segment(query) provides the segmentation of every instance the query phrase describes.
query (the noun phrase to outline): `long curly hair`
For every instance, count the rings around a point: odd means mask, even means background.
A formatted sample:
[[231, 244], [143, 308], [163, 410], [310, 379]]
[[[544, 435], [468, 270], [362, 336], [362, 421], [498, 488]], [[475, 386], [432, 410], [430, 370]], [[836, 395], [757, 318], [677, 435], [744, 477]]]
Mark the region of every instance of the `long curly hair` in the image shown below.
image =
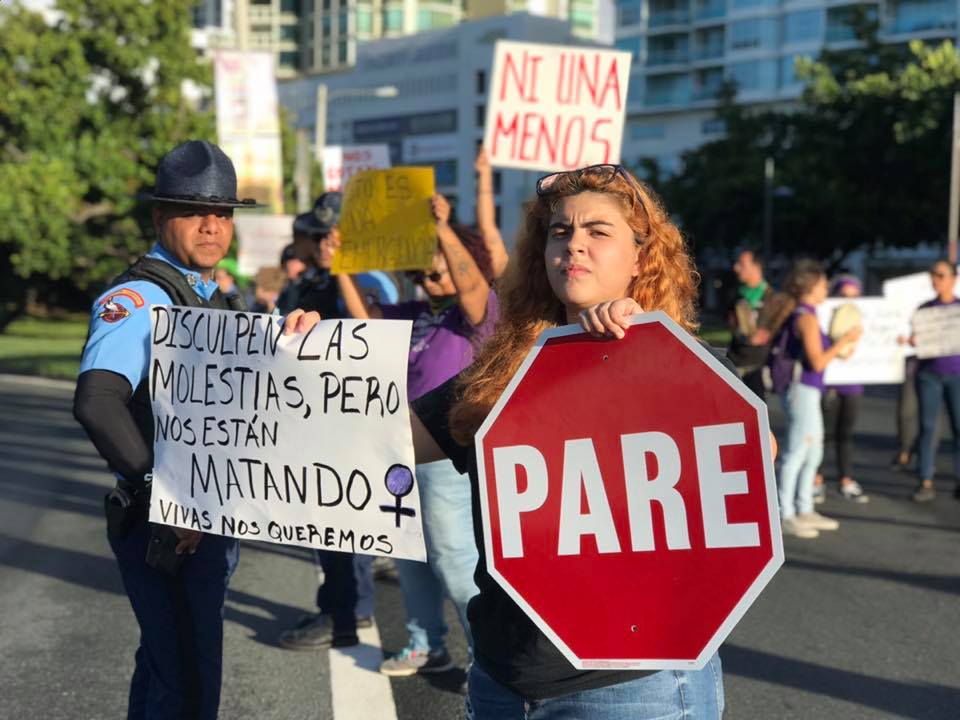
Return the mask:
[[602, 193], [617, 200], [639, 246], [639, 273], [626, 292], [646, 311], [661, 310], [690, 332], [697, 331], [696, 301], [699, 278], [683, 237], [669, 217], [653, 189], [638, 181], [636, 187], [618, 175], [608, 182], [596, 175], [568, 173], [555, 181], [548, 196], [536, 198], [525, 206], [525, 220], [517, 241], [514, 255], [498, 287], [500, 317], [493, 334], [484, 344], [472, 365], [464, 372], [458, 388], [458, 399], [451, 411], [449, 420], [452, 436], [464, 446], [469, 443], [542, 331], [566, 323], [566, 310], [549, 285], [544, 255], [550, 218], [564, 197], [587, 191]]

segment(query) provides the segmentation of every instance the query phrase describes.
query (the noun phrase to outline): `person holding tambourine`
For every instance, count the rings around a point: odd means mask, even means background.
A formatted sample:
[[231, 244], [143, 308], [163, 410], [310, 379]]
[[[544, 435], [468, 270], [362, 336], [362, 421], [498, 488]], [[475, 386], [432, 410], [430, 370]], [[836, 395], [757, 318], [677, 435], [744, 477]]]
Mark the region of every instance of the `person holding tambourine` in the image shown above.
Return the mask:
[[[852, 478], [853, 454], [853, 432], [861, 397], [864, 392], [864, 385], [827, 385], [822, 400], [822, 408], [825, 432], [825, 446], [834, 445], [840, 494], [843, 499], [857, 503], [867, 503], [869, 499], [858, 482]], [[829, 332], [831, 342], [837, 342], [850, 330], [862, 325], [862, 313], [853, 302], [838, 306], [831, 317]], [[852, 275], [844, 274], [837, 277], [831, 282], [830, 296], [851, 298], [861, 296], [862, 286], [858, 278]], [[822, 464], [815, 480], [814, 499], [818, 504], [825, 500], [826, 490]], [[837, 354], [839, 358], [848, 358], [856, 347], [848, 345]]]

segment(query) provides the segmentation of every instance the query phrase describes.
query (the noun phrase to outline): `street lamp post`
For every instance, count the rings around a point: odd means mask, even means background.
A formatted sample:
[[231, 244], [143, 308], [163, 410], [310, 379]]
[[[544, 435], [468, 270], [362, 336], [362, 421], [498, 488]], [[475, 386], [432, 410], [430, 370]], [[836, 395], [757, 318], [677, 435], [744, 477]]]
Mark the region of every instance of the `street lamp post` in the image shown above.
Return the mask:
[[[317, 162], [322, 162], [323, 149], [326, 145], [327, 108], [330, 101], [342, 97], [364, 97], [393, 98], [399, 95], [398, 87], [389, 85], [372, 88], [346, 88], [329, 91], [324, 83], [317, 85], [316, 98], [316, 110], [314, 134], [314, 157]], [[306, 212], [310, 207], [310, 157], [308, 132], [304, 127], [297, 131], [297, 200], [298, 212]]]
[[773, 185], [775, 169], [775, 164], [774, 157], [765, 157], [764, 170], [763, 220], [762, 241], [762, 256], [764, 263], [768, 263], [770, 259], [772, 244], [773, 189]]
[[346, 88], [329, 91], [324, 83], [317, 85], [316, 104], [315, 151], [317, 159], [322, 158], [322, 151], [326, 144], [327, 108], [330, 101], [341, 97], [364, 97], [393, 98], [399, 95], [398, 87], [388, 85], [372, 88]]

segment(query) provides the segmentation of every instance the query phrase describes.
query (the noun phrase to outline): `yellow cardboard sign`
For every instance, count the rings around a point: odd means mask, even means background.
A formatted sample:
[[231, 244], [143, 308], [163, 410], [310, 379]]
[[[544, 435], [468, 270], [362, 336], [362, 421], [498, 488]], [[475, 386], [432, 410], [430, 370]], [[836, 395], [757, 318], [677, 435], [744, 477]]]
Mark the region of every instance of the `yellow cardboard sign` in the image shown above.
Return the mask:
[[387, 271], [424, 269], [429, 267], [437, 247], [436, 228], [429, 201], [434, 193], [434, 172], [432, 167], [396, 167], [387, 169], [361, 171], [350, 178], [345, 189], [339, 223], [341, 246], [334, 258], [332, 273], [355, 273], [377, 270]]

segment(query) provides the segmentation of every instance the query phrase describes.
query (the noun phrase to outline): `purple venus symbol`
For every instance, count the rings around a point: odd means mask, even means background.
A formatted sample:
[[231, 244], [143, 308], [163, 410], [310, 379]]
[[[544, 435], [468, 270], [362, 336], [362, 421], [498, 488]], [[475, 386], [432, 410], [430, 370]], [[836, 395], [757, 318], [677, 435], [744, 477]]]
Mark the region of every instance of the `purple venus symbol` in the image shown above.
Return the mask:
[[409, 494], [413, 488], [414, 482], [414, 476], [409, 467], [399, 464], [394, 464], [389, 467], [385, 475], [384, 483], [389, 493], [395, 497], [395, 503], [391, 505], [379, 505], [381, 511], [395, 514], [396, 527], [400, 527], [401, 516], [414, 517], [416, 512], [411, 508], [402, 507], [402, 498]]

